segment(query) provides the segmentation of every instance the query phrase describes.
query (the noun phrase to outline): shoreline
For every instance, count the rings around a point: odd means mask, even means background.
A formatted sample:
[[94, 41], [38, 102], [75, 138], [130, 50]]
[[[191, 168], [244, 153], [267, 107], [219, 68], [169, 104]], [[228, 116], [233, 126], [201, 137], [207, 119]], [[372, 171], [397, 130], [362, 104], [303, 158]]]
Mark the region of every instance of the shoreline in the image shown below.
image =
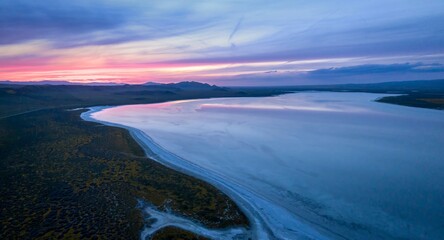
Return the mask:
[[[127, 130], [133, 138], [143, 149], [147, 157], [161, 164], [174, 170], [196, 178], [206, 182], [212, 185], [232, 199], [244, 213], [250, 221], [251, 233], [254, 239], [293, 239], [303, 237], [310, 239], [329, 239], [328, 237], [320, 233], [308, 224], [302, 222], [297, 219], [285, 209], [271, 203], [262, 197], [255, 194], [253, 190], [243, 187], [239, 184], [229, 179], [224, 179], [224, 176], [194, 164], [170, 152], [159, 145], [149, 136], [141, 130], [131, 127], [119, 124], [94, 119], [91, 115], [104, 109], [115, 107], [116, 106], [98, 106], [87, 108], [90, 109], [79, 116], [84, 120], [99, 123], [104, 125], [122, 128]], [[272, 218], [276, 216], [290, 221], [290, 226], [284, 226], [278, 219]]]
[[206, 228], [204, 225], [195, 222], [183, 216], [174, 213], [169, 210], [165, 211], [160, 210], [154, 206], [142, 200], [139, 200], [138, 206], [143, 212], [145, 221], [149, 222], [149, 226], [145, 226], [143, 230], [140, 234], [140, 239], [144, 240], [155, 235], [159, 231], [167, 227], [175, 227], [207, 238], [224, 240], [241, 239], [251, 239], [250, 231], [242, 227], [233, 227], [217, 229]]

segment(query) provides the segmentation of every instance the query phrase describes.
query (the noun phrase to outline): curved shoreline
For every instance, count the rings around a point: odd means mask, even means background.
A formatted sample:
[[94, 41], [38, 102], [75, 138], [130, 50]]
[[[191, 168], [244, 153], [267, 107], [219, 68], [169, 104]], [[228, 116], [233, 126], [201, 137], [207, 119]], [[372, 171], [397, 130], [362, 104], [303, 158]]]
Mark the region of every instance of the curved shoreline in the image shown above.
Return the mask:
[[[114, 106], [100, 106], [98, 107], [90, 107], [88, 111], [81, 114], [80, 116], [83, 120], [126, 129], [135, 140], [143, 149], [149, 158], [177, 171], [202, 180], [211, 184], [231, 198], [247, 216], [250, 221], [251, 233], [253, 239], [295, 239], [299, 238], [314, 239], [328, 239], [313, 228], [297, 220], [283, 208], [273, 204], [256, 194], [251, 190], [245, 188], [233, 181], [229, 181], [221, 175], [215, 172], [199, 166], [170, 152], [155, 142], [152, 138], [142, 131], [138, 129], [120, 124], [93, 119], [92, 114], [107, 108], [116, 107]], [[285, 226], [279, 221], [269, 214], [267, 212], [284, 218], [291, 222], [290, 226]], [[207, 236], [216, 238], [221, 236]]]

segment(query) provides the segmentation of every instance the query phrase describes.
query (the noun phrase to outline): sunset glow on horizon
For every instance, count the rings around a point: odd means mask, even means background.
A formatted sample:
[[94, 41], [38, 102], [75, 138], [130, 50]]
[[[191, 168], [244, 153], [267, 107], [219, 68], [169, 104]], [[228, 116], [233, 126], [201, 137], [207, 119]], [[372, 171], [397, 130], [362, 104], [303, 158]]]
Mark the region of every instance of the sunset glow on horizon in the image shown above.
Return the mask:
[[444, 36], [443, 17], [444, 2], [438, 0], [422, 1], [374, 1], [370, 2], [330, 1], [305, 2], [301, 1], [225, 1], [221, 2], [197, 1], [183, 2], [141, 1], [84, 1], [66, 2], [53, 0], [49, 1], [7, 1], [0, 2], [0, 80], [23, 81], [60, 80], [85, 83], [92, 82], [109, 82], [137, 84], [151, 81], [164, 83], [187, 80], [200, 81], [221, 85], [279, 85], [322, 84], [352, 82], [371, 82], [393, 80], [439, 79], [444, 77]]

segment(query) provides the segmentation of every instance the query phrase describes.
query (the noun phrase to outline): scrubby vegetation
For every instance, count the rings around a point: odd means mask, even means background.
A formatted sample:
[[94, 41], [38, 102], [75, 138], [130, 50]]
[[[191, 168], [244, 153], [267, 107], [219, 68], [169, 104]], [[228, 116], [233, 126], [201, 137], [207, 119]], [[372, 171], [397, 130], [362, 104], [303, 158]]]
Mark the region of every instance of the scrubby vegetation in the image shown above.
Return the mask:
[[167, 227], [157, 232], [152, 238], [152, 240], [164, 240], [168, 239], [183, 240], [207, 240], [207, 238], [198, 236], [196, 236], [185, 231], [177, 228], [171, 227]]
[[209, 184], [174, 171], [146, 158], [143, 151], [125, 130], [82, 121], [79, 117], [80, 111], [67, 111], [63, 109], [52, 109], [39, 111], [0, 120], [0, 193], [1, 211], [0, 218], [1, 228], [0, 234], [3, 239], [46, 239], [50, 238], [113, 239], [137, 239], [143, 226], [143, 221], [140, 210], [136, 208], [138, 198], [146, 200], [161, 208], [166, 203], [173, 210], [190, 217], [210, 227], [223, 227], [237, 225], [247, 225], [247, 220], [231, 200]]

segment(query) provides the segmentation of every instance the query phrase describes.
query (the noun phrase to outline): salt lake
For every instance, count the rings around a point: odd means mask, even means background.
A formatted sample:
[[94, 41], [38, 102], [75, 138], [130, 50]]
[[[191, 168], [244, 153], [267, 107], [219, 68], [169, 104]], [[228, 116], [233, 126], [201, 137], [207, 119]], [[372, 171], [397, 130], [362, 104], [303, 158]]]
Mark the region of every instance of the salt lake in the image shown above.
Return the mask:
[[[157, 146], [150, 150], [162, 157], [160, 161], [210, 182], [224, 191], [241, 205], [245, 211], [256, 212], [248, 216], [256, 219], [263, 228], [256, 236], [260, 238], [303, 239], [394, 239], [398, 238], [419, 239], [444, 239], [444, 111], [407, 107], [374, 102], [383, 94], [357, 93], [303, 92], [263, 98], [233, 98], [188, 100], [154, 104], [132, 105], [96, 109], [90, 112], [90, 117], [95, 120], [139, 130], [148, 136], [144, 141], [150, 141]], [[177, 158], [173, 162], [162, 150]], [[192, 166], [188, 170], [180, 161]]]

